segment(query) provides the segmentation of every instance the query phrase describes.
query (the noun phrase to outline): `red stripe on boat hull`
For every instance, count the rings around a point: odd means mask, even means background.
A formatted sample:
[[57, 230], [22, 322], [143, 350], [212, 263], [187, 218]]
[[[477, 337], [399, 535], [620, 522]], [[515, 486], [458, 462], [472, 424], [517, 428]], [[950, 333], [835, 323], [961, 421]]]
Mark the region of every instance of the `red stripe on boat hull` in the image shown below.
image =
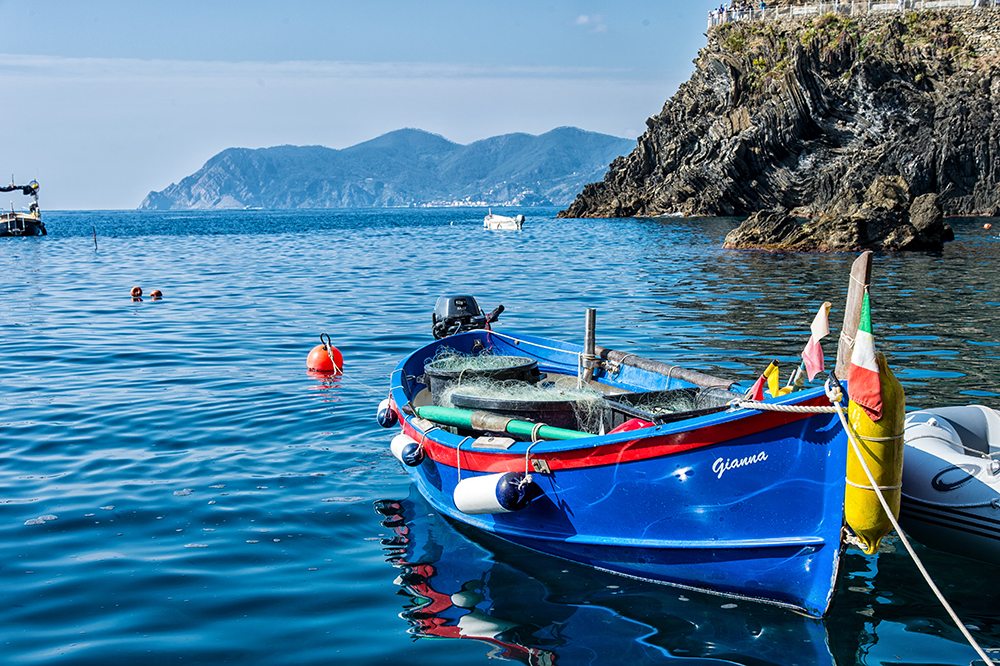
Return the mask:
[[[551, 470], [577, 469], [650, 459], [708, 446], [770, 430], [815, 415], [808, 413], [763, 411], [756, 415], [692, 430], [589, 447], [582, 446], [568, 450], [531, 453], [533, 457], [544, 458]], [[525, 470], [525, 454], [474, 450], [461, 450], [461, 464], [455, 448], [436, 441], [431, 434], [426, 434], [412, 426], [409, 421], [401, 418], [404, 432], [418, 442], [422, 441], [425, 454], [437, 463], [466, 470], [491, 473]], [[817, 406], [825, 404], [821, 397], [797, 406]], [[572, 440], [579, 443], [585, 440]]]

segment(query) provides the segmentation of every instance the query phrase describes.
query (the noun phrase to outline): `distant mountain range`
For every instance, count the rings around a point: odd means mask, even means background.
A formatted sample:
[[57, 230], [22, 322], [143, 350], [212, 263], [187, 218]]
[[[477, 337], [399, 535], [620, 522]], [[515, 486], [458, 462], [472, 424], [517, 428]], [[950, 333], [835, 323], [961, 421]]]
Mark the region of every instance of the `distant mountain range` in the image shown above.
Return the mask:
[[343, 208], [474, 205], [567, 205], [587, 184], [602, 180], [612, 160], [633, 150], [636, 141], [563, 126], [538, 136], [520, 133], [497, 136], [462, 146], [441, 136], [416, 129], [398, 130], [348, 148], [338, 150], [320, 146], [282, 146], [257, 149], [229, 148], [212, 157], [199, 171], [158, 192], [150, 192], [138, 208], [142, 210]]

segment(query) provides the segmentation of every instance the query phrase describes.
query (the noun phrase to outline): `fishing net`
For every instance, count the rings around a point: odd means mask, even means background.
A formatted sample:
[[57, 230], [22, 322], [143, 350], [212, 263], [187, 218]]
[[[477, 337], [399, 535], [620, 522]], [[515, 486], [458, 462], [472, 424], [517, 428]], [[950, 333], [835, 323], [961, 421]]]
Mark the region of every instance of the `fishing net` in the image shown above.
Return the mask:
[[698, 390], [682, 390], [654, 392], [643, 394], [635, 394], [635, 398], [629, 401], [632, 407], [653, 415], [661, 415], [698, 409]]
[[656, 423], [664, 423], [682, 418], [687, 418], [723, 410], [727, 408], [733, 400], [741, 398], [740, 394], [720, 389], [704, 388], [685, 388], [609, 396], [612, 411], [617, 415], [613, 421], [616, 425], [622, 418], [636, 417]]
[[524, 357], [500, 355], [486, 352], [478, 355], [464, 354], [446, 346], [442, 346], [425, 363], [425, 369], [429, 369], [444, 372], [460, 372], [466, 370], [480, 371], [499, 370], [518, 367], [531, 360]]
[[602, 393], [591, 389], [573, 389], [556, 386], [550, 383], [533, 384], [516, 380], [497, 381], [481, 377], [476, 377], [460, 383], [452, 383], [443, 390], [439, 401], [442, 406], [464, 408], [479, 408], [499, 413], [522, 420], [545, 423], [554, 426], [596, 433], [601, 432], [605, 424], [607, 406]]

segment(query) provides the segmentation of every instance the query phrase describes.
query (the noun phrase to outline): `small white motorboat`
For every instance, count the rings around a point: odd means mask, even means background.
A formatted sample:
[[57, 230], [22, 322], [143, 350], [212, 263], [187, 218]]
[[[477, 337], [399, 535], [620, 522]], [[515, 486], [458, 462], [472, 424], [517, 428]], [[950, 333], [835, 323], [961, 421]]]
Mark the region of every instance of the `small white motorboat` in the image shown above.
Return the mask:
[[905, 423], [905, 441], [900, 522], [906, 533], [930, 548], [1000, 565], [1000, 412], [980, 405], [969, 405], [922, 410], [909, 414]]
[[491, 208], [488, 215], [484, 218], [484, 228], [492, 230], [521, 230], [523, 224], [526, 218], [522, 215], [517, 215], [513, 217], [492, 214]]

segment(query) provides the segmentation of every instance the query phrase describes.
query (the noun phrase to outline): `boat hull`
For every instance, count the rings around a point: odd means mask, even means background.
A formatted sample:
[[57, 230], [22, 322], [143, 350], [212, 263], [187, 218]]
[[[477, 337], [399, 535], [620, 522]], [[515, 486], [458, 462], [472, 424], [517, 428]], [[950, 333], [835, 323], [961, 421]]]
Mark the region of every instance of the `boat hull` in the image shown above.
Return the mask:
[[[1000, 414], [979, 404], [917, 411], [907, 416], [900, 522], [906, 533], [927, 547], [1000, 566], [1000, 461], [989, 458], [989, 454], [1000, 452]], [[940, 427], [928, 422], [932, 418]]]
[[[689, 659], [726, 663], [834, 664], [823, 622], [754, 604], [727, 604], [709, 595], [661, 593], [642, 583], [619, 579], [616, 583], [603, 573], [579, 567], [568, 567], [505, 543], [455, 521], [443, 521], [416, 491], [408, 499], [376, 501], [376, 510], [387, 518], [382, 524], [392, 532], [383, 542], [388, 558], [400, 573], [395, 582], [406, 595], [401, 616], [415, 636], [482, 641], [491, 645], [501, 657], [528, 664], [628, 663], [629, 645], [655, 646], [667, 660], [676, 652]], [[608, 623], [608, 613], [615, 613], [627, 622]], [[644, 603], [635, 603], [640, 594]]]
[[42, 236], [47, 234], [44, 224], [39, 217], [33, 215], [18, 213], [0, 215], [0, 237]]
[[[444, 515], [528, 548], [626, 576], [785, 606], [818, 617], [828, 610], [840, 557], [847, 442], [834, 414], [795, 414], [738, 409], [633, 431], [562, 442], [516, 442], [506, 451], [485, 450], [470, 438], [449, 432], [399, 410], [404, 432], [421, 445], [425, 453], [421, 464], [406, 469], [421, 494]], [[461, 479], [503, 472], [524, 472], [527, 468], [542, 494], [523, 510], [470, 516], [455, 508], [454, 491]], [[523, 336], [514, 344], [477, 331], [441, 341], [456, 349], [469, 348], [475, 340], [537, 357], [546, 372], [576, 367], [561, 361], [577, 352], [570, 344]], [[393, 404], [403, 406], [415, 395], [420, 367], [436, 345], [430, 345], [400, 364], [393, 376]], [[658, 375], [622, 372], [632, 390], [673, 388], [684, 383]], [[780, 399], [787, 404], [823, 404], [821, 388]]]

